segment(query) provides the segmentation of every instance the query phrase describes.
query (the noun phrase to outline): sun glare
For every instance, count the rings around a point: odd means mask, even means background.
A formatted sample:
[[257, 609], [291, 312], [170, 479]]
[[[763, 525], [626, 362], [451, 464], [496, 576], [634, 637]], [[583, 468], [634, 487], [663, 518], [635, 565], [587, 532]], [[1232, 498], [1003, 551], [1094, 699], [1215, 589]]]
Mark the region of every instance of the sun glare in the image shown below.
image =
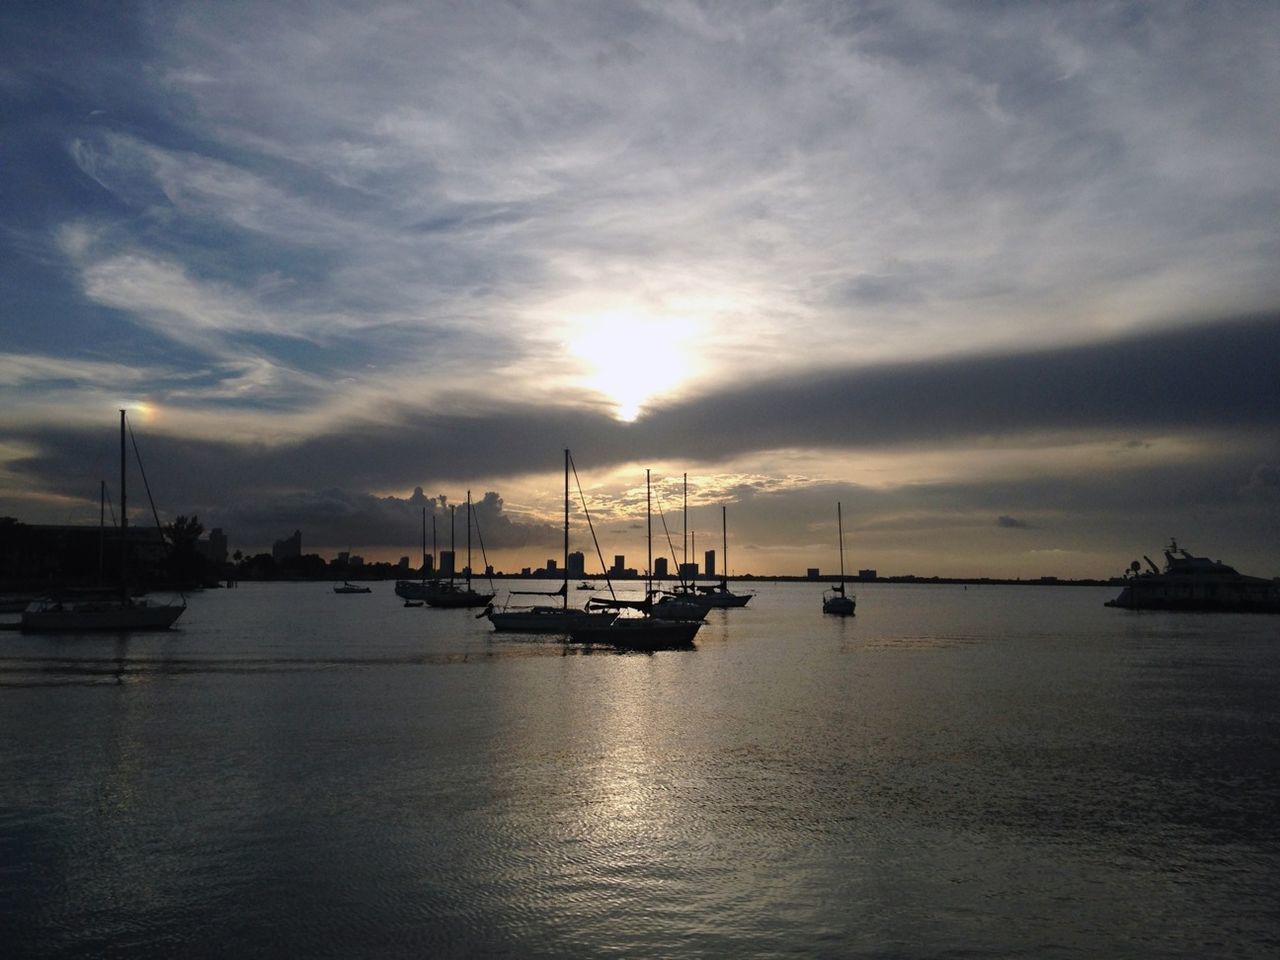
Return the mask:
[[684, 318], [648, 315], [629, 311], [613, 311], [578, 318], [567, 344], [569, 351], [584, 364], [585, 370], [580, 382], [609, 398], [615, 406], [615, 416], [626, 423], [636, 420], [648, 401], [671, 390], [694, 374], [697, 366], [694, 342], [700, 324]]

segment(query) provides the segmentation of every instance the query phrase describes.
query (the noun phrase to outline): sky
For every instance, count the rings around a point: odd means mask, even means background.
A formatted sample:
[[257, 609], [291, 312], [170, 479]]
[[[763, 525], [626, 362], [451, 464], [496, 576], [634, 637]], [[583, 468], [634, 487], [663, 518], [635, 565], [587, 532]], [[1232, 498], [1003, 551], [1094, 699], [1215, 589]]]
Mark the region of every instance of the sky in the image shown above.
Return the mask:
[[[1181, 546], [1263, 576], [1280, 576], [1280, 8], [1264, 3], [629, 2], [166, 3], [6, 3], [0, 7], [0, 513], [33, 523], [97, 523], [100, 479], [116, 497], [119, 408], [128, 413], [161, 519], [194, 514], [249, 554], [302, 529], [304, 552], [418, 557], [424, 507], [447, 549], [450, 506], [473, 499], [486, 559], [500, 569], [539, 566], [562, 552], [563, 449], [574, 452], [572, 542], [599, 568], [581, 506], [589, 508], [603, 554], [645, 567], [645, 470], [651, 473], [656, 555], [720, 548], [726, 516], [730, 572], [769, 575], [838, 568], [837, 505], [842, 509], [847, 567], [895, 576], [1107, 577], [1177, 537]], [[129, 514], [149, 513], [134, 475]], [[464, 550], [465, 506], [453, 533]]]

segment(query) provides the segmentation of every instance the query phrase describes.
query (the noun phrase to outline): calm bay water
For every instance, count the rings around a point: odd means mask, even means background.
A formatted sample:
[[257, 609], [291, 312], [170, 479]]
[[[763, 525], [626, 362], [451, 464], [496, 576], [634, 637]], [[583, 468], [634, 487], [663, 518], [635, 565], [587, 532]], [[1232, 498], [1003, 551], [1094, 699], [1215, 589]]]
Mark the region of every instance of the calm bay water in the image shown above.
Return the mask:
[[856, 619], [823, 618], [817, 586], [763, 583], [748, 609], [713, 612], [694, 650], [630, 656], [496, 634], [469, 612], [403, 608], [385, 583], [370, 595], [336, 596], [326, 584], [248, 584], [194, 596], [178, 631], [120, 639], [0, 635], [0, 947], [6, 956], [307, 956], [856, 957], [1275, 957], [1280, 947], [1280, 617], [1147, 615], [1103, 608], [1112, 589], [861, 585]]

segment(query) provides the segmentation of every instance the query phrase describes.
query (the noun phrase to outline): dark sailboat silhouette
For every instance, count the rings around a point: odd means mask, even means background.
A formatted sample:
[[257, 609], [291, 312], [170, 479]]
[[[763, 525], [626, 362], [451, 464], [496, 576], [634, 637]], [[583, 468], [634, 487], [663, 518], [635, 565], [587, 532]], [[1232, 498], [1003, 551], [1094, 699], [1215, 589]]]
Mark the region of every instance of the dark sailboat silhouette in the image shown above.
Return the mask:
[[570, 506], [569, 492], [570, 450], [564, 449], [564, 520], [563, 583], [557, 591], [548, 592], [532, 591], [509, 591], [509, 595], [528, 596], [559, 597], [561, 602], [557, 605], [542, 604], [497, 610], [490, 606], [485, 613], [496, 631], [545, 634], [569, 634], [571, 627], [591, 624], [606, 625], [617, 617], [616, 611], [572, 608], [568, 605]]
[[667, 649], [691, 648], [697, 633], [702, 624], [702, 620], [667, 620], [653, 616], [652, 573], [653, 569], [650, 476], [646, 469], [646, 511], [647, 547], [646, 592], [643, 600], [630, 600], [595, 598], [588, 602], [590, 606], [615, 610], [627, 610], [637, 615], [620, 615], [608, 624], [582, 624], [571, 627], [570, 636], [575, 642], [610, 645], [627, 650], [652, 651]]
[[843, 616], [855, 615], [856, 599], [846, 593], [844, 562], [843, 536], [841, 505], [838, 501], [837, 506], [840, 562], [840, 581], [824, 594], [822, 608], [824, 614]]
[[148, 600], [131, 596], [129, 581], [130, 542], [128, 533], [127, 498], [126, 410], [120, 411], [120, 541], [121, 545], [120, 578], [117, 595], [103, 594], [75, 598], [52, 595], [34, 600], [21, 614], [20, 629], [27, 632], [88, 632], [162, 630], [172, 626], [186, 609], [185, 600], [178, 604], [152, 604]]
[[[467, 561], [465, 569], [465, 585], [457, 586], [451, 573], [448, 583], [438, 583], [438, 588], [427, 592], [422, 598], [430, 606], [438, 608], [470, 608], [486, 606], [494, 596], [493, 592], [481, 593], [472, 588], [471, 530], [472, 518], [472, 504], [470, 490], [467, 490]], [[454, 546], [453, 515], [454, 509], [451, 505], [451, 550]]]

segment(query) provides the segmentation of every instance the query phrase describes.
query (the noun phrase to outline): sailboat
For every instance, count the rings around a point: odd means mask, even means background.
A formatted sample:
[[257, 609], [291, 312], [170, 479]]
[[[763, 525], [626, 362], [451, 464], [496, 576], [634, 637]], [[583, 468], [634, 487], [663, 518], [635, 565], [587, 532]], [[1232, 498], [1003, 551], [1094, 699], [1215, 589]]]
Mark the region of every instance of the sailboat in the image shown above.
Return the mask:
[[120, 461], [121, 481], [120, 504], [121, 514], [120, 533], [121, 553], [119, 594], [74, 599], [52, 596], [36, 599], [21, 614], [20, 629], [27, 632], [84, 632], [161, 630], [170, 628], [186, 609], [185, 600], [179, 604], [151, 604], [148, 600], [131, 597], [128, 586], [129, 545], [126, 490], [127, 461], [126, 448], [126, 412], [122, 409], [120, 413]]
[[726, 508], [722, 505], [723, 567], [719, 584], [708, 586], [697, 586], [699, 597], [712, 608], [734, 608], [745, 607], [754, 595], [753, 593], [735, 594], [728, 589], [727, 538], [727, 525]]
[[[405, 600], [424, 600], [428, 593], [439, 588], [436, 580], [429, 581], [426, 579], [427, 569], [426, 536], [426, 508], [422, 507], [422, 577], [421, 581], [405, 580], [397, 580], [394, 589], [395, 594]], [[433, 509], [432, 525], [433, 545], [433, 557], [438, 556], [435, 543], [435, 518]]]
[[[471, 580], [471, 534], [472, 506], [470, 490], [467, 490], [467, 562], [465, 570], [465, 586], [459, 586], [453, 582], [452, 570], [448, 584], [440, 583], [437, 589], [428, 591], [423, 598], [429, 606], [440, 608], [473, 608], [487, 605], [493, 599], [494, 593], [481, 593], [472, 589]], [[453, 547], [453, 510], [451, 506], [451, 550]]]
[[849, 616], [855, 614], [856, 599], [846, 594], [841, 505], [838, 501], [837, 506], [840, 559], [840, 582], [824, 593], [822, 608], [824, 614], [843, 616]]
[[[754, 595], [750, 593], [744, 594], [735, 594], [728, 589], [727, 542], [727, 522], [726, 509], [722, 504], [722, 558], [723, 568], [719, 583], [710, 585], [697, 585], [693, 583], [682, 583], [674, 587], [669, 594], [675, 601], [701, 609], [701, 617], [711, 609], [721, 609], [745, 607]], [[684, 525], [687, 532], [687, 474], [686, 476], [686, 496], [684, 512]], [[659, 601], [660, 606], [654, 610], [660, 615], [659, 610], [666, 597]], [[686, 548], [685, 560], [687, 564], [688, 556]]]
[[683, 531], [683, 562], [677, 565], [680, 575], [680, 583], [668, 591], [659, 591], [650, 610], [653, 617], [667, 620], [702, 621], [713, 605], [708, 598], [695, 589], [694, 584], [683, 579], [689, 563], [687, 496], [687, 472], [684, 476]]
[[497, 632], [550, 633], [568, 633], [571, 626], [587, 624], [606, 625], [617, 617], [616, 611], [569, 608], [568, 601], [569, 562], [569, 486], [570, 450], [564, 449], [564, 540], [563, 583], [557, 591], [548, 592], [511, 590], [509, 595], [559, 597], [561, 601], [559, 605], [535, 604], [529, 607], [495, 610], [491, 605], [485, 613]]
[[609, 645], [628, 650], [649, 651], [692, 647], [696, 635], [702, 624], [702, 620], [667, 620], [652, 616], [652, 528], [651, 519], [650, 474], [646, 469], [646, 496], [648, 559], [646, 591], [644, 600], [636, 601], [596, 598], [589, 601], [589, 606], [616, 610], [629, 609], [639, 612], [636, 616], [619, 616], [608, 624], [576, 624], [570, 627], [570, 639], [580, 643]]

